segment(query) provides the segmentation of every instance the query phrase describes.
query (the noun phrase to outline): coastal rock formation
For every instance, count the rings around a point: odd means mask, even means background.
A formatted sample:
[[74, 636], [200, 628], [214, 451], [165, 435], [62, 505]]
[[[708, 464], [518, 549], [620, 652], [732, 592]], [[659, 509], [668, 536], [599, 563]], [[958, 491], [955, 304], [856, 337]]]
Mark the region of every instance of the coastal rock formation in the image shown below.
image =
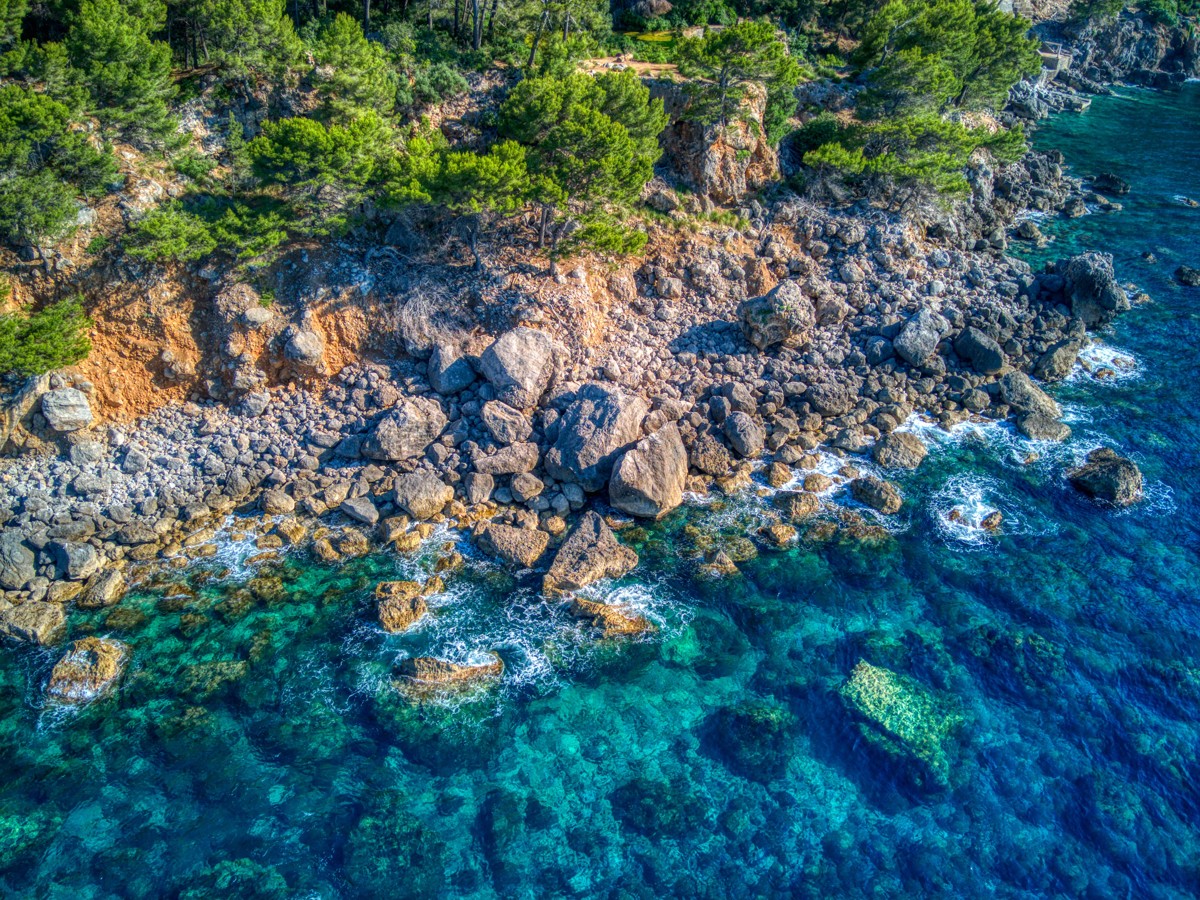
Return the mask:
[[636, 635], [655, 630], [655, 626], [643, 616], [626, 612], [615, 606], [592, 601], [579, 597], [571, 597], [567, 603], [567, 610], [574, 617], [586, 621], [593, 627], [599, 629], [605, 638]]
[[556, 479], [576, 482], [587, 492], [599, 491], [608, 480], [618, 455], [640, 437], [642, 422], [650, 408], [644, 399], [615, 388], [591, 382], [579, 390], [577, 398], [567, 409], [562, 418], [557, 441], [545, 456], [546, 471]]
[[25, 543], [22, 535], [14, 530], [0, 531], [0, 587], [9, 590], [20, 590], [36, 575], [35, 558], [33, 551]]
[[1086, 463], [1068, 473], [1069, 480], [1077, 489], [1091, 497], [1120, 507], [1129, 506], [1143, 498], [1143, 476], [1136, 464], [1127, 458], [1119, 456], [1112, 448], [1100, 448], [1090, 452]]
[[438, 514], [454, 498], [454, 490], [428, 471], [397, 476], [394, 481], [393, 491], [396, 504], [416, 520], [427, 520]]
[[925, 307], [907, 321], [893, 342], [895, 353], [912, 366], [920, 367], [933, 355], [939, 342], [949, 329], [949, 324], [945, 318], [927, 307]]
[[529, 417], [519, 410], [499, 401], [489, 401], [484, 404], [480, 412], [483, 423], [497, 444], [506, 445], [527, 441], [532, 433], [533, 427]]
[[1035, 365], [1032, 373], [1034, 377], [1045, 382], [1055, 382], [1063, 380], [1071, 373], [1078, 359], [1080, 348], [1079, 342], [1072, 340], [1065, 340], [1057, 343], [1045, 351]]
[[66, 615], [62, 604], [30, 600], [16, 605], [0, 600], [0, 635], [45, 646], [54, 643], [64, 631], [66, 623]]
[[875, 446], [872, 453], [873, 457], [878, 464], [886, 468], [897, 468], [916, 469], [927, 455], [928, 449], [920, 438], [909, 432], [893, 432], [883, 437]]
[[1126, 293], [1117, 282], [1114, 274], [1111, 255], [1091, 252], [1060, 261], [1056, 266], [1064, 281], [1064, 297], [1074, 316], [1079, 318], [1089, 330], [1108, 324], [1119, 312], [1128, 310], [1130, 305]]
[[577, 590], [604, 578], [619, 578], [635, 568], [638, 562], [637, 553], [620, 543], [611, 529], [596, 511], [588, 511], [558, 551], [544, 581], [544, 589], [548, 591], [564, 591]]
[[46, 392], [41, 399], [41, 411], [50, 427], [58, 432], [67, 433], [77, 431], [90, 425], [93, 421], [93, 414], [87, 397], [82, 391], [72, 387], [63, 387]]
[[434, 657], [412, 657], [401, 661], [398, 668], [399, 676], [409, 684], [403, 686], [434, 688], [459, 688], [498, 678], [502, 675], [504, 667], [502, 659], [495, 653], [490, 653], [491, 661], [478, 664], [461, 664]]
[[378, 422], [373, 433], [362, 445], [363, 454], [372, 459], [395, 462], [409, 461], [420, 457], [445, 429], [448, 421], [440, 405], [430, 398], [415, 397], [403, 399]]
[[76, 605], [84, 609], [101, 608], [116, 604], [124, 595], [126, 586], [125, 576], [118, 570], [110, 570], [93, 576], [85, 585], [83, 591], [76, 600]]
[[534, 407], [555, 379], [560, 361], [566, 356], [566, 350], [553, 338], [544, 332], [526, 327], [519, 327], [500, 336], [480, 357], [481, 372], [496, 391], [496, 398], [517, 409], [528, 409]]
[[861, 659], [837, 694], [862, 736], [868, 743], [907, 767], [917, 785], [928, 789], [947, 788], [950, 783], [954, 733], [961, 722], [961, 717], [946, 710], [932, 694], [912, 680]]
[[954, 341], [954, 348], [959, 357], [970, 363], [977, 372], [984, 375], [993, 375], [1002, 371], [1006, 363], [1005, 355], [999, 344], [985, 333], [974, 327], [968, 327], [962, 331]]
[[547, 548], [550, 536], [547, 532], [539, 529], [523, 528], [500, 524], [484, 523], [476, 531], [476, 539], [479, 546], [484, 552], [501, 560], [529, 568], [535, 565]]
[[407, 631], [429, 610], [423, 595], [424, 591], [421, 585], [414, 581], [390, 581], [380, 583], [375, 590], [375, 596], [378, 606], [378, 615], [381, 626], [388, 632], [395, 633]]
[[899, 511], [903, 504], [903, 500], [897, 488], [891, 483], [872, 476], [864, 476], [853, 480], [850, 485], [851, 493], [855, 500], [880, 512], [890, 515]]
[[797, 282], [789, 280], [780, 283], [765, 295], [742, 303], [738, 311], [744, 335], [751, 344], [760, 350], [766, 350], [774, 345], [797, 346], [807, 341], [816, 322], [816, 313], [812, 302]]
[[677, 426], [672, 423], [663, 427], [628, 451], [618, 461], [609, 484], [609, 499], [614, 508], [639, 517], [658, 519], [682, 504], [684, 486], [687, 480], [688, 458]]
[[66, 653], [54, 666], [46, 691], [47, 697], [51, 700], [63, 703], [76, 704], [86, 703], [96, 699], [111, 689], [121, 676], [128, 654], [128, 646], [118, 641], [90, 636], [74, 642]]

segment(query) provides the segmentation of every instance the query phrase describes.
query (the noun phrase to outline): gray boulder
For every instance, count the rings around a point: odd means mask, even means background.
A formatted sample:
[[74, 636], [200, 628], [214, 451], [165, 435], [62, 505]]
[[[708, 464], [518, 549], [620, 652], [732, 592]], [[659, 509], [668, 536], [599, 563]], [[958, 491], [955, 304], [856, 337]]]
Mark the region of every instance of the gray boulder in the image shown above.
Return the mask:
[[970, 364], [978, 373], [986, 375], [998, 374], [1005, 366], [1006, 360], [1004, 352], [995, 340], [977, 328], [967, 327], [955, 339], [954, 348], [959, 357]]
[[474, 381], [476, 376], [473, 368], [456, 347], [448, 344], [436, 344], [428, 362], [427, 374], [430, 385], [440, 394], [449, 396], [459, 393], [469, 387]]
[[1088, 329], [1100, 327], [1112, 321], [1118, 312], [1129, 309], [1130, 305], [1127, 295], [1117, 282], [1114, 274], [1111, 255], [1089, 252], [1060, 262], [1055, 266], [1065, 281], [1064, 296], [1073, 315], [1081, 320]]
[[480, 414], [485, 426], [494, 439], [499, 443], [505, 445], [526, 441], [532, 435], [532, 423], [527, 415], [503, 402], [493, 400], [484, 404]]
[[1063, 380], [1071, 373], [1077, 361], [1080, 349], [1079, 344], [1074, 341], [1063, 341], [1049, 348], [1037, 361], [1033, 370], [1034, 377], [1046, 382], [1054, 382]]
[[1128, 506], [1143, 498], [1143, 477], [1135, 462], [1120, 456], [1110, 448], [1099, 448], [1089, 453], [1086, 464], [1069, 472], [1068, 477], [1073, 486], [1090, 497], [1121, 507]]
[[455, 491], [433, 474], [426, 472], [398, 475], [394, 482], [394, 498], [397, 505], [416, 520], [426, 520], [441, 512], [453, 498]]
[[491, 498], [495, 485], [493, 475], [475, 472], [468, 472], [463, 479], [464, 489], [467, 502], [471, 504], [479, 504], [487, 502]]
[[590, 382], [580, 389], [575, 400], [563, 415], [555, 445], [547, 453], [545, 462], [546, 470], [556, 480], [579, 483], [587, 492], [599, 491], [607, 481], [619, 453], [638, 440], [641, 434], [641, 424], [650, 408], [644, 399], [612, 387]]
[[527, 409], [534, 407], [555, 379], [560, 360], [566, 358], [566, 350], [553, 338], [544, 332], [526, 327], [519, 327], [502, 335], [485, 351], [480, 360], [482, 373], [496, 391], [496, 398], [516, 408]]
[[88, 426], [93, 422], [93, 416], [87, 396], [81, 391], [75, 388], [64, 387], [49, 391], [41, 397], [41, 411], [51, 428], [62, 433], [73, 432]]
[[342, 513], [357, 522], [370, 526], [377, 524], [380, 518], [379, 511], [372, 500], [367, 496], [348, 498], [341, 503], [338, 508]]
[[418, 459], [446, 428], [448, 421], [440, 405], [431, 398], [418, 397], [404, 399], [382, 418], [369, 438], [362, 443], [362, 454], [373, 459], [397, 462]]
[[665, 515], [682, 503], [682, 495], [688, 472], [688, 458], [677, 426], [672, 422], [641, 441], [621, 457], [615, 467], [609, 485], [609, 501], [615, 508], [634, 516], [656, 519]]
[[730, 414], [723, 423], [723, 432], [733, 448], [740, 456], [747, 458], [757, 457], [762, 452], [765, 442], [765, 431], [763, 427], [747, 414], [741, 411]]
[[808, 341], [816, 322], [816, 311], [812, 302], [798, 283], [794, 281], [783, 281], [765, 295], [745, 301], [739, 306], [738, 313], [744, 334], [748, 342], [760, 350], [765, 350], [777, 344], [796, 346]]
[[1015, 371], [1007, 374], [1000, 381], [1001, 399], [1016, 411], [1026, 414], [1037, 414], [1057, 420], [1061, 417], [1061, 410], [1058, 404], [1042, 390], [1023, 372]]
[[892, 432], [877, 442], [873, 450], [873, 457], [878, 464], [886, 468], [916, 469], [927, 455], [928, 451], [923, 441], [914, 434], [907, 432]]
[[899, 511], [903, 502], [902, 498], [897, 488], [891, 483], [872, 476], [857, 477], [850, 485], [851, 495], [859, 502], [885, 514], [893, 514]]
[[0, 535], [0, 588], [8, 590], [20, 590], [36, 576], [35, 559], [33, 552], [24, 543], [20, 534], [12, 530], [4, 530]]
[[907, 321], [893, 342], [894, 350], [899, 357], [914, 367], [921, 367], [935, 351], [938, 344], [949, 328], [949, 324], [944, 317], [928, 308], [923, 308]]
[[72, 581], [82, 581], [88, 579], [99, 571], [102, 562], [96, 550], [91, 544], [71, 542], [55, 542], [50, 545], [60, 577]]
[[31, 601], [10, 607], [0, 613], [0, 635], [45, 646], [54, 642], [65, 630], [65, 612], [62, 604], [37, 601]]
[[537, 466], [539, 456], [538, 445], [531, 442], [521, 442], [504, 447], [489, 455], [481, 455], [474, 458], [473, 465], [478, 473], [489, 475], [512, 475], [530, 472]]
[[113, 570], [96, 574], [87, 582], [82, 593], [76, 600], [76, 605], [82, 608], [101, 608], [115, 604], [125, 595], [126, 582], [123, 573]]
[[638, 563], [637, 553], [620, 543], [602, 517], [594, 511], [588, 511], [558, 551], [543, 584], [546, 591], [568, 591], [577, 590], [604, 578], [619, 578], [633, 569]]
[[491, 523], [480, 526], [476, 533], [476, 539], [479, 546], [484, 552], [499, 559], [528, 568], [533, 566], [546, 550], [550, 535], [546, 532], [539, 529], [529, 529]]
[[1069, 426], [1057, 419], [1040, 413], [1028, 413], [1017, 418], [1016, 423], [1018, 430], [1031, 440], [1061, 442], [1070, 437], [1071, 431]]
[[321, 375], [325, 368], [324, 362], [325, 344], [324, 338], [315, 331], [292, 326], [288, 330], [283, 350], [285, 358], [297, 368]]

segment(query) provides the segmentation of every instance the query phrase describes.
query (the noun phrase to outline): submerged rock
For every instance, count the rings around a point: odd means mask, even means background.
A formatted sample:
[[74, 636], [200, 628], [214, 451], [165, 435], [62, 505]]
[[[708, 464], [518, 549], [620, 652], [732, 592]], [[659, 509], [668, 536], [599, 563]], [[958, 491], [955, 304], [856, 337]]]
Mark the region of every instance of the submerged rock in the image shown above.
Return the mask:
[[559, 549], [544, 582], [544, 589], [548, 591], [562, 591], [577, 590], [606, 577], [618, 578], [632, 570], [638, 563], [637, 553], [620, 543], [611, 529], [596, 511], [589, 511], [584, 515], [579, 524]]
[[1089, 453], [1086, 464], [1068, 472], [1068, 478], [1077, 489], [1091, 497], [1121, 507], [1128, 506], [1143, 498], [1143, 477], [1135, 462], [1120, 456], [1110, 448], [1099, 448]]
[[1184, 265], [1180, 265], [1176, 270], [1174, 274], [1179, 283], [1185, 286], [1192, 287], [1200, 287], [1200, 268], [1196, 268]]
[[872, 476], [865, 476], [851, 481], [850, 490], [854, 499], [878, 511], [889, 515], [898, 512], [902, 506], [903, 500], [897, 488], [891, 483]]
[[375, 598], [378, 603], [378, 615], [381, 626], [388, 632], [397, 633], [406, 631], [414, 625], [428, 610], [421, 585], [414, 581], [390, 581], [380, 583], [375, 590]]
[[68, 651], [54, 666], [47, 689], [47, 698], [64, 703], [88, 703], [110, 690], [121, 676], [128, 654], [128, 646], [121, 642], [97, 637], [87, 637], [74, 642]]
[[889, 756], [907, 765], [919, 787], [949, 787], [951, 761], [950, 757], [953, 734], [962, 718], [945, 710], [935, 697], [920, 685], [891, 671], [860, 660], [849, 678], [839, 690], [839, 697], [866, 740]]
[[499, 655], [493, 652], [488, 655], [493, 658], [490, 662], [479, 664], [461, 664], [434, 657], [413, 657], [401, 661], [398, 671], [401, 677], [416, 686], [429, 686], [443, 688], [453, 688], [462, 687], [499, 677], [503, 674], [504, 664]]
[[592, 601], [578, 597], [572, 597], [567, 604], [567, 608], [572, 616], [588, 621], [592, 626], [600, 630], [604, 637], [629, 636], [654, 631], [656, 627], [643, 616], [628, 613], [615, 606]]
[[677, 427], [673, 422], [644, 439], [622, 456], [615, 467], [609, 486], [609, 500], [615, 508], [634, 516], [658, 519], [678, 507], [683, 501], [683, 489], [687, 479], [688, 458]]

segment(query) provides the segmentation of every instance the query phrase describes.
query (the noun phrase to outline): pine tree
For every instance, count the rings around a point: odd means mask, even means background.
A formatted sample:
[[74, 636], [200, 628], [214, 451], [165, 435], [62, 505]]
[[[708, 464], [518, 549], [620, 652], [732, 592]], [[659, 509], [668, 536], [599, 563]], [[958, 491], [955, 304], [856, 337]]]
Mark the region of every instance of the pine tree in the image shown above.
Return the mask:
[[28, 0], [0, 0], [0, 51], [4, 51], [16, 44], [20, 37], [22, 23], [28, 10]]
[[479, 238], [492, 226], [494, 220], [513, 215], [526, 207], [531, 188], [525, 148], [513, 141], [503, 141], [492, 146], [486, 154], [463, 151], [443, 154], [438, 173], [430, 188], [431, 199], [460, 216], [465, 225], [469, 245], [478, 271], [484, 268], [478, 245]]
[[323, 71], [318, 70], [319, 88], [324, 98], [326, 116], [332, 118], [353, 116], [357, 111], [366, 109], [387, 115], [394, 108], [397, 91], [397, 76], [382, 45], [366, 38], [358, 21], [341, 12], [322, 33], [314, 48], [316, 60]]

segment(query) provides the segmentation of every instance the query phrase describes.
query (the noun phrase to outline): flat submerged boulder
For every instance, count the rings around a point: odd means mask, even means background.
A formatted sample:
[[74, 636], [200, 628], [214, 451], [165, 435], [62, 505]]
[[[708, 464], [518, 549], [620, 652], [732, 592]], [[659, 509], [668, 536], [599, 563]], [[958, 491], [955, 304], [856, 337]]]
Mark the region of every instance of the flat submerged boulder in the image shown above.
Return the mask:
[[505, 665], [499, 655], [492, 651], [489, 662], [477, 664], [462, 664], [435, 657], [414, 657], [403, 660], [399, 665], [400, 687], [408, 687], [441, 689], [466, 687], [501, 677]]
[[643, 616], [623, 610], [619, 607], [578, 597], [572, 597], [567, 604], [568, 612], [574, 617], [585, 621], [602, 632], [604, 637], [631, 636], [654, 631], [656, 627]]
[[912, 680], [861, 659], [849, 678], [839, 690], [839, 697], [865, 740], [909, 769], [918, 785], [927, 788], [944, 788], [949, 786], [951, 744], [954, 733], [961, 723], [961, 716], [948, 711], [928, 690]]
[[400, 633], [408, 630], [427, 613], [428, 608], [423, 595], [425, 591], [420, 583], [413, 581], [390, 581], [380, 583], [375, 590], [375, 597], [378, 603], [378, 615], [381, 626], [390, 633]]
[[97, 637], [87, 637], [74, 642], [68, 651], [54, 666], [46, 692], [49, 699], [63, 703], [80, 704], [89, 702], [108, 692], [121, 677], [128, 655], [128, 646], [121, 642]]

